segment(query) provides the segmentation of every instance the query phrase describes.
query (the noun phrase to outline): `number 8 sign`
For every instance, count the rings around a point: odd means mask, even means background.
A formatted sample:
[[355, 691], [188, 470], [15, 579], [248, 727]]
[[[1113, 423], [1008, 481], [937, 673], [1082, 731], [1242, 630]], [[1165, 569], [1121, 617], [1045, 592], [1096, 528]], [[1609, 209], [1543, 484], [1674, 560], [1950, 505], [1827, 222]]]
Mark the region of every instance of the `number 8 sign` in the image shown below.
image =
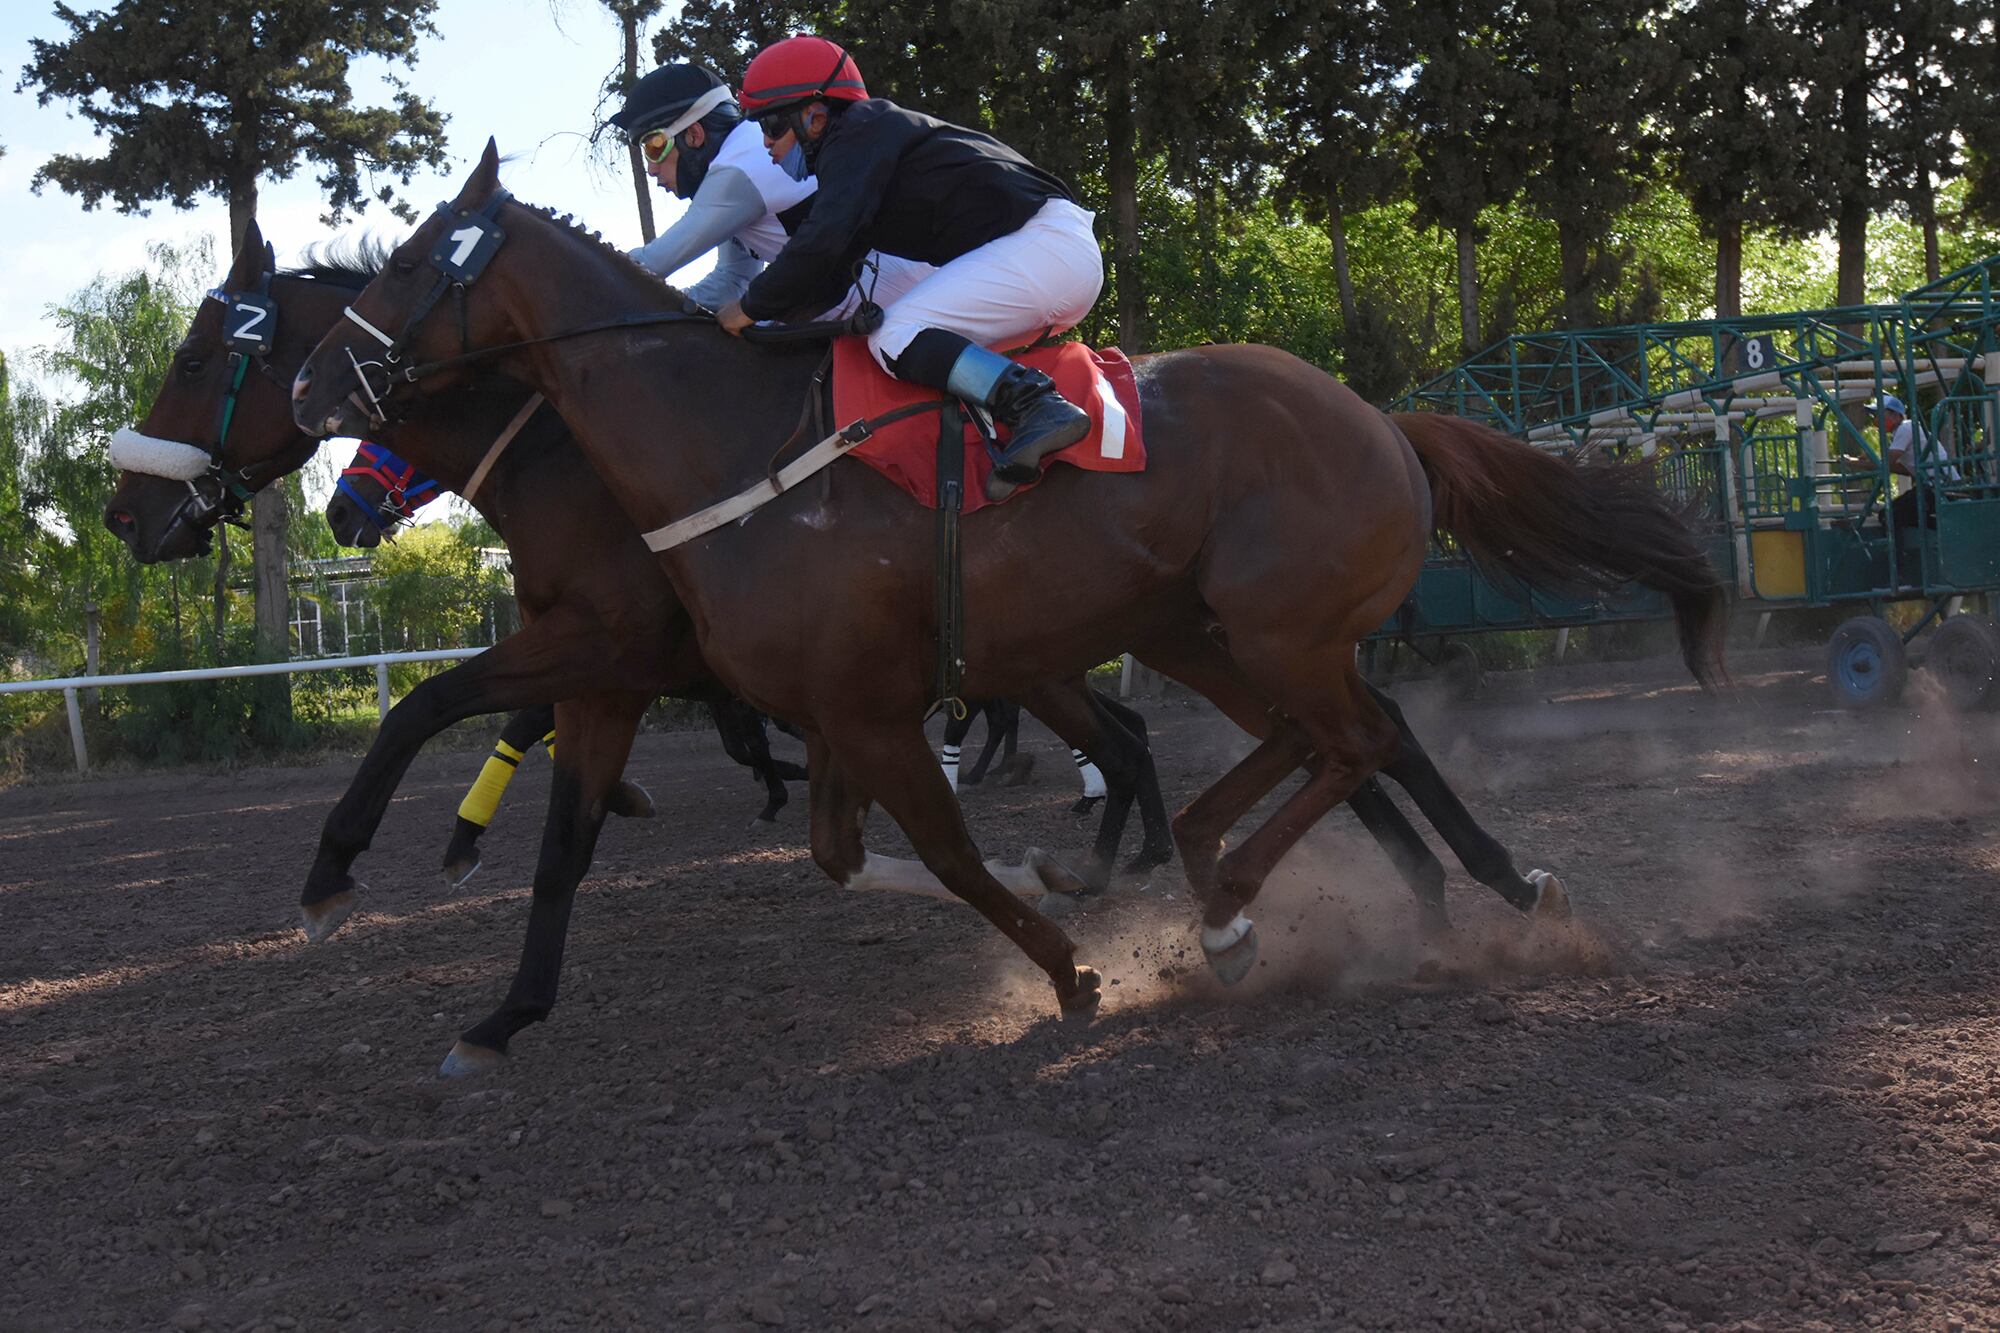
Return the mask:
[[1776, 365], [1775, 349], [1771, 338], [1766, 335], [1746, 338], [1739, 344], [1738, 353], [1739, 373], [1753, 374], [1771, 369]]
[[456, 224], [444, 234], [430, 257], [431, 263], [448, 276], [460, 283], [470, 283], [479, 275], [505, 238], [505, 232], [490, 220], [477, 215], [467, 214], [454, 219]]

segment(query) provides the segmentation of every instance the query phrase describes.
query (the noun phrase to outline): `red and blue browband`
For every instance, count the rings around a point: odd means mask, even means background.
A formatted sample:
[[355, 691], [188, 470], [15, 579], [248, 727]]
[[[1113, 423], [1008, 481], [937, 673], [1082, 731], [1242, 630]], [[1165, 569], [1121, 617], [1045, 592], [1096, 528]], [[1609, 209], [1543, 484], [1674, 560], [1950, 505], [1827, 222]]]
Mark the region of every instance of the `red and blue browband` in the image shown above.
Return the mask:
[[[372, 443], [362, 443], [348, 466], [342, 470], [337, 487], [357, 504], [381, 530], [386, 531], [397, 522], [411, 520], [417, 511], [441, 494], [440, 484], [383, 446]], [[384, 493], [380, 501], [371, 501], [357, 491], [350, 479], [356, 476], [370, 477], [383, 487]]]

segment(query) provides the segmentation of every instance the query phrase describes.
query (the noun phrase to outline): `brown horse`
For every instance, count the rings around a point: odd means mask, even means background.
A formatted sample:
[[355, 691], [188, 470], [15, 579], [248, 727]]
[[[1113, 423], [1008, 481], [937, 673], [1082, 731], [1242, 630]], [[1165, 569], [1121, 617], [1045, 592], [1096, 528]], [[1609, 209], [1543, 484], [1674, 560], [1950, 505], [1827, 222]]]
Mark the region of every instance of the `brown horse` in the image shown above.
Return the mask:
[[[690, 624], [669, 582], [549, 410], [531, 416], [476, 490], [473, 502], [509, 541], [524, 629], [474, 659], [427, 679], [392, 709], [346, 792], [328, 817], [301, 898], [302, 922], [311, 941], [331, 935], [357, 904], [353, 862], [368, 847], [407, 766], [430, 736], [464, 717], [556, 702], [560, 741], [526, 944], [514, 983], [500, 1009], [467, 1031], [446, 1062], [446, 1073], [491, 1066], [519, 1029], [546, 1016], [554, 1004], [568, 913], [607, 811], [616, 808], [620, 777], [639, 716], [660, 692], [705, 700], [729, 698], [700, 659]], [[293, 425], [288, 393], [292, 374], [369, 276], [353, 265], [321, 264], [290, 275], [267, 273], [264, 242], [255, 225], [216, 298], [203, 303], [141, 428], [154, 446], [208, 456], [213, 466], [190, 481], [126, 471], [107, 507], [105, 522], [143, 562], [181, 558], [206, 550], [213, 528], [244, 495], [303, 465], [318, 443]], [[428, 401], [381, 437], [452, 489], [464, 489], [491, 444], [519, 414], [529, 392], [492, 376], [489, 382]], [[1152, 765], [1143, 745], [1098, 711], [1079, 680], [1030, 692], [1030, 705], [1059, 735], [1093, 755], [1114, 787], [1100, 832], [1099, 853], [1083, 870], [1095, 885], [1108, 875], [1126, 812]], [[275, 304], [277, 333], [239, 381], [227, 353], [225, 317], [233, 294], [261, 292]], [[911, 863], [876, 856], [871, 878], [855, 887], [943, 895], [932, 876]], [[1067, 871], [1033, 850], [1025, 864], [993, 869], [1022, 891], [1080, 887]]]
[[[1402, 431], [1328, 375], [1277, 349], [1226, 345], [1152, 356], [1139, 368], [1150, 461], [1144, 473], [1109, 476], [1056, 467], [1031, 497], [969, 515], [964, 526], [967, 694], [1010, 696], [1133, 648], [1149, 664], [1197, 688], [1263, 738], [1251, 754], [1175, 818], [1176, 843], [1203, 908], [1203, 945], [1224, 980], [1239, 979], [1255, 961], [1255, 934], [1243, 912], [1274, 864], [1319, 818], [1399, 757], [1400, 730], [1360, 680], [1354, 648], [1403, 602], [1423, 562], [1436, 490], [1440, 512], [1495, 526], [1475, 538], [1482, 548], [1557, 567], [1588, 511], [1550, 527], [1512, 524], [1505, 504], [1462, 503], [1453, 491], [1469, 473], [1443, 454], [1427, 473]], [[428, 397], [465, 378], [479, 359], [505, 368], [554, 402], [635, 526], [650, 534], [768, 476], [772, 451], [790, 438], [821, 357], [817, 349], [762, 349], [685, 318], [683, 300], [607, 245], [501, 192], [492, 144], [457, 199], [418, 228], [301, 370], [294, 387], [295, 418], [312, 433], [343, 434], [382, 414], [384, 398]], [[1063, 1012], [1094, 1010], [1101, 984], [1057, 926], [1007, 891], [984, 867], [921, 731], [935, 645], [932, 519], [870, 469], [833, 467], [747, 518], [660, 553], [714, 670], [745, 699], [807, 727], [815, 860], [839, 883], [865, 872], [859, 817], [873, 799], [898, 821], [935, 875], [1017, 943], [1049, 976]], [[1684, 529], [1662, 503], [1651, 526], [1601, 534], [1626, 568], [1694, 579], [1698, 667], [1713, 661], [1720, 587]], [[1304, 766], [1308, 778], [1263, 825], [1224, 857], [1222, 835], [1283, 778]], [[1528, 446], [1474, 435], [1465, 446], [1490, 476], [1519, 476]], [[1523, 907], [1557, 907], [1545, 889]]]

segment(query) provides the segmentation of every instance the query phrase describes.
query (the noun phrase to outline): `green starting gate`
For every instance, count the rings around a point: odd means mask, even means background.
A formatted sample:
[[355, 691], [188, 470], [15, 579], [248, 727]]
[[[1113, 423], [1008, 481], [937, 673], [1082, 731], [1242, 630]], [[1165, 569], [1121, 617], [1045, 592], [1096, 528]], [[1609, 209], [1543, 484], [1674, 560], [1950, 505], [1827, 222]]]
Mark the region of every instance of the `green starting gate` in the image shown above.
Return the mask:
[[[1393, 410], [1434, 410], [1484, 419], [1539, 446], [1579, 458], [1593, 454], [1650, 460], [1662, 488], [1696, 514], [1738, 605], [1767, 613], [1794, 607], [1852, 606], [1856, 612], [1830, 645], [1829, 680], [1837, 697], [1852, 706], [1886, 702], [1900, 693], [1909, 641], [1936, 620], [1928, 655], [1956, 702], [1969, 706], [2000, 702], [2000, 630], [1984, 615], [1959, 613], [1965, 600], [2000, 586], [2000, 255], [1959, 270], [1892, 303], [1762, 316], [1518, 335], [1504, 340], [1403, 397]], [[1442, 640], [1494, 629], [1577, 626], [1669, 615], [1665, 599], [1647, 593], [1580, 604], [1512, 590], [1442, 555], [1427, 567], [1408, 607], [1381, 633]], [[1915, 522], [1891, 524], [1887, 511], [1897, 484], [1867, 406], [1885, 394], [1900, 397], [1919, 426]], [[1888, 603], [1925, 600], [1932, 608], [1911, 631], [1899, 634], [1880, 617]]]

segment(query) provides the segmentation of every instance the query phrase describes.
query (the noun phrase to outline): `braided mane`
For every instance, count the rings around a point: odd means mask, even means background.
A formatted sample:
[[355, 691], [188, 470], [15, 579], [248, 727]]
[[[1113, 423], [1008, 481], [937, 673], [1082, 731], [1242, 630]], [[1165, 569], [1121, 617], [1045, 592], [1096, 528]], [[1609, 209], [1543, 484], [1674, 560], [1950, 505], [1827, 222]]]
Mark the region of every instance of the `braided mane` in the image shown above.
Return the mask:
[[[605, 240], [598, 232], [587, 230], [569, 214], [558, 215], [551, 209], [539, 205], [529, 204], [516, 198], [514, 202], [522, 208], [567, 231], [579, 239], [589, 242], [604, 254], [655, 281], [660, 281], [652, 272], [636, 262], [623, 250]], [[688, 299], [683, 291], [669, 283], [661, 282], [669, 294], [684, 302]]]

